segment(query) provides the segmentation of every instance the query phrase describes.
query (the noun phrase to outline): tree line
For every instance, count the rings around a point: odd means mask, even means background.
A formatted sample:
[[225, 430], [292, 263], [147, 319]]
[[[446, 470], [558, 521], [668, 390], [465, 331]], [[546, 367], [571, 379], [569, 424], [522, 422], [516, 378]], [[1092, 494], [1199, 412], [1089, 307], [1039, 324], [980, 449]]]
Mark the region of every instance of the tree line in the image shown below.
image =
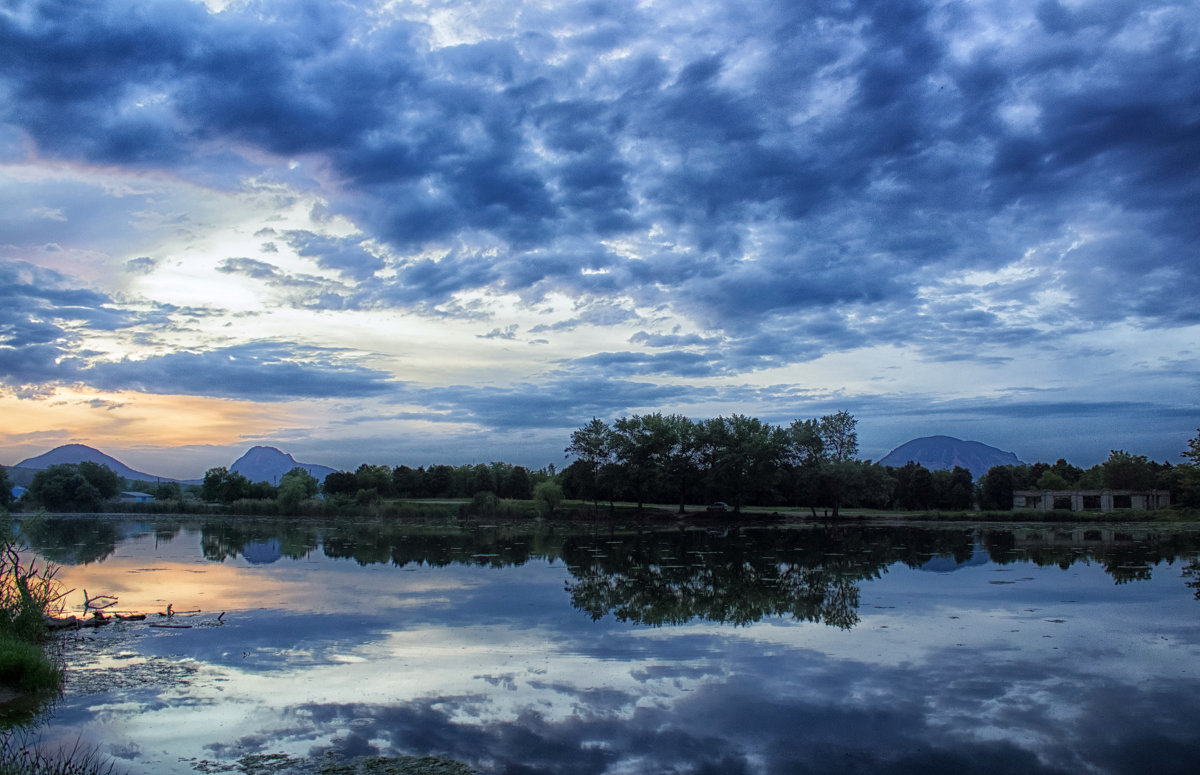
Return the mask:
[[736, 514], [745, 506], [808, 507], [815, 516], [818, 507], [837, 517], [841, 508], [968, 510], [975, 500], [972, 473], [961, 466], [949, 471], [930, 471], [914, 462], [897, 469], [858, 459], [857, 419], [845, 410], [817, 418], [799, 419], [784, 427], [739, 414], [696, 420], [682, 415], [657, 413], [619, 418], [610, 424], [596, 418], [573, 433], [565, 452], [576, 459], [561, 472], [565, 497], [593, 501], [616, 501], [676, 503], [681, 514], [689, 502], [727, 502]]
[[744, 506], [794, 507], [823, 508], [836, 517], [841, 507], [910, 510], [1010, 510], [1015, 490], [1161, 489], [1170, 491], [1173, 503], [1200, 507], [1200, 433], [1187, 444], [1181, 464], [1158, 463], [1122, 450], [1112, 450], [1107, 460], [1085, 470], [1065, 462], [993, 467], [977, 482], [965, 467], [932, 471], [913, 461], [897, 468], [858, 458], [857, 420], [846, 411], [776, 426], [740, 414], [700, 420], [658, 413], [617, 418], [611, 424], [595, 418], [572, 433], [566, 453], [576, 459], [561, 472], [561, 483], [566, 497], [597, 502], [677, 503], [681, 514], [689, 502], [727, 501], [736, 513]]
[[[751, 529], [626, 531], [567, 529], [538, 522], [427, 526], [396, 521], [350, 520], [316, 522], [283, 518], [257, 520], [199, 517], [156, 520], [155, 537], [168, 542], [186, 528], [200, 533], [203, 556], [214, 563], [245, 555], [251, 546], [273, 542], [282, 556], [298, 559], [314, 554], [353, 560], [361, 565], [511, 567], [537, 560], [563, 563], [570, 575], [566, 585], [572, 604], [597, 619], [607, 616], [654, 626], [702, 619], [743, 624], [782, 614], [844, 627], [854, 624], [858, 584], [898, 562], [917, 569], [936, 556], [966, 563], [980, 545], [998, 565], [1028, 562], [1038, 566], [1098, 565], [1117, 583], [1151, 578], [1156, 566], [1182, 563], [1186, 586], [1198, 590], [1196, 553], [1200, 548], [1200, 536], [1193, 531], [1167, 531], [1136, 541], [1032, 542], [1019, 540], [1024, 532], [1001, 528], [925, 530], [914, 526], [843, 522], [800, 532]], [[76, 564], [101, 561], [115, 552], [122, 534], [111, 520], [69, 519], [24, 520], [19, 532], [40, 555], [53, 563]]]
[[[914, 462], [895, 468], [858, 458], [857, 419], [846, 411], [776, 426], [742, 414], [697, 420], [682, 415], [658, 413], [621, 417], [610, 423], [595, 418], [572, 433], [564, 454], [573, 461], [559, 472], [553, 464], [537, 471], [503, 462], [419, 467], [362, 464], [354, 471], [331, 472], [322, 483], [299, 466], [285, 474], [277, 485], [252, 481], [223, 467], [209, 468], [201, 485], [181, 487], [178, 482], [128, 483], [101, 463], [52, 465], [36, 474], [27, 494], [28, 504], [60, 511], [99, 511], [125, 487], [141, 485], [162, 502], [183, 503], [186, 498], [225, 505], [256, 503], [258, 511], [287, 515], [319, 495], [343, 510], [399, 499], [472, 500], [471, 509], [494, 515], [499, 504], [532, 501], [539, 514], [550, 514], [564, 498], [591, 502], [594, 509], [602, 502], [674, 503], [683, 514], [688, 504], [724, 501], [737, 513], [745, 506], [821, 509], [835, 518], [842, 508], [958, 511], [1011, 509], [1016, 490], [1168, 490], [1175, 504], [1200, 508], [1200, 431], [1189, 441], [1179, 464], [1159, 463], [1123, 450], [1112, 450], [1106, 461], [1084, 470], [1065, 461], [993, 467], [976, 482], [966, 468], [931, 471]], [[0, 466], [0, 508], [12, 502], [7, 472]]]
[[741, 414], [702, 420], [659, 413], [618, 418], [611, 425], [596, 418], [572, 433], [566, 454], [577, 458], [562, 472], [562, 486], [566, 497], [598, 501], [631, 500], [641, 508], [645, 502], [674, 502], [682, 514], [689, 501], [727, 500], [736, 514], [745, 505], [821, 504], [833, 508], [834, 516], [847, 497], [863, 495], [869, 488], [859, 486], [863, 467], [855, 458], [858, 448], [855, 417], [844, 411], [817, 419], [797, 420], [787, 427], [775, 426]]
[[284, 474], [276, 485], [266, 482], [252, 482], [241, 473], [222, 467], [210, 468], [194, 494], [205, 502], [228, 505], [253, 501], [275, 501], [281, 514], [294, 514], [299, 503], [319, 495], [339, 506], [371, 506], [382, 501], [398, 499], [439, 499], [452, 500], [471, 499], [482, 493], [489, 493], [498, 499], [527, 501], [536, 499], [539, 489], [556, 478], [553, 465], [537, 471], [503, 462], [459, 466], [437, 465], [413, 468], [406, 465], [392, 466], [363, 463], [355, 471], [334, 471], [319, 481], [302, 467], [296, 467]]
[[[222, 466], [208, 469], [199, 485], [183, 485], [173, 481], [153, 483], [125, 480], [100, 463], [55, 464], [37, 472], [25, 495], [26, 505], [67, 512], [92, 512], [104, 510], [123, 490], [131, 489], [150, 493], [157, 502], [180, 503], [187, 501], [251, 508], [254, 513], [296, 514], [298, 505], [319, 495], [338, 509], [364, 508], [392, 499], [469, 499], [488, 492], [498, 501], [534, 501], [555, 506], [562, 498], [553, 464], [535, 472], [526, 467], [502, 462], [456, 466], [438, 465], [416, 467], [362, 464], [354, 471], [332, 472], [321, 482], [300, 466], [285, 473], [277, 484], [261, 481], [253, 482], [240, 473]], [[7, 508], [13, 500], [6, 470], [0, 466], [0, 508]]]

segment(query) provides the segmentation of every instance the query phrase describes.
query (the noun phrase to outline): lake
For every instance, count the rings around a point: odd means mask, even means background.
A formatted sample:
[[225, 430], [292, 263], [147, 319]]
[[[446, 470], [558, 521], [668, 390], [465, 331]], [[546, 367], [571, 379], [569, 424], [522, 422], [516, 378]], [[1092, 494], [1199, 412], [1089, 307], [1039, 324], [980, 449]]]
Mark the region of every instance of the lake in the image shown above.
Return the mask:
[[799, 525], [741, 528], [467, 524], [98, 518], [89, 520], [47, 519], [28, 528], [37, 553], [60, 564], [71, 610], [81, 611], [84, 592], [117, 596], [117, 610], [179, 613], [67, 634], [61, 644], [69, 667], [65, 689], [36, 733], [46, 745], [93, 746], [127, 772], [308, 772], [373, 755], [446, 757], [486, 773], [1193, 773], [1200, 759], [1200, 603], [1197, 588], [1200, 531], [1176, 525]]

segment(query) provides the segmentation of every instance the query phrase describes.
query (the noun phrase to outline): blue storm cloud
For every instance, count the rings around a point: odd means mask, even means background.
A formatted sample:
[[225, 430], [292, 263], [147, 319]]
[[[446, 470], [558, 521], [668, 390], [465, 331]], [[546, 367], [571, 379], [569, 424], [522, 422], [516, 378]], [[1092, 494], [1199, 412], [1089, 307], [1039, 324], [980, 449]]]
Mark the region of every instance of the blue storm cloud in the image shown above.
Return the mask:
[[[1125, 3], [1069, 8], [1048, 0], [1019, 34], [984, 7], [875, 2], [709, 7], [688, 23], [669, 5], [657, 16], [629, 3], [591, 10], [551, 9], [510, 16], [508, 6], [483, 4], [471, 16], [480, 33], [457, 45], [433, 46], [434, 31], [407, 6], [390, 16], [356, 4], [236, 3], [215, 14], [196, 3], [112, 1], [99, 3], [17, 2], [0, 17], [0, 118], [50, 157], [190, 173], [236, 148], [324, 158], [347, 193], [330, 203], [395, 252], [399, 276], [375, 281], [386, 260], [354, 243], [297, 233], [287, 237], [297, 248], [393, 304], [414, 305], [472, 288], [592, 291], [596, 283], [547, 259], [575, 241], [663, 234], [661, 253], [608, 258], [617, 281], [606, 291], [664, 302], [715, 328], [751, 327], [768, 318], [790, 321], [815, 306], [913, 305], [928, 274], [1004, 266], [1040, 240], [1058, 237], [1089, 207], [1119, 220], [1125, 240], [1090, 242], [1089, 255], [1066, 259], [1061, 280], [1081, 300], [1074, 314], [1084, 319], [1126, 315], [1154, 326], [1195, 321], [1197, 163], [1200, 159], [1195, 6], [1189, 2]], [[500, 252], [483, 260], [468, 250], [434, 266], [402, 259], [412, 251], [455, 247], [474, 233], [500, 242]], [[998, 220], [1018, 222], [1020, 238], [995, 233]], [[1120, 292], [1115, 304], [1090, 304], [1106, 290]], [[1165, 304], [1144, 301], [1172, 288]], [[263, 163], [245, 157], [242, 172]]]
[[103, 390], [135, 390], [152, 393], [212, 396], [266, 401], [337, 396], [359, 398], [383, 394], [391, 388], [388, 374], [356, 365], [339, 363], [340, 353], [326, 348], [309, 348], [289, 342], [259, 342], [195, 352], [180, 351], [134, 360], [100, 361], [78, 369], [73, 376]]
[[0, 383], [18, 387], [56, 381], [62, 372], [64, 359], [78, 357], [79, 328], [97, 331], [115, 331], [132, 325], [136, 317], [117, 308], [111, 299], [100, 293], [75, 287], [70, 279], [52, 270], [40, 268], [26, 262], [0, 260]]
[[[139, 314], [120, 309], [115, 300], [99, 292], [78, 288], [72, 278], [24, 262], [0, 260], [0, 383], [16, 389], [39, 384], [66, 384], [84, 382], [104, 391], [137, 390], [156, 393], [276, 400], [338, 396], [362, 397], [382, 394], [390, 388], [390, 378], [384, 373], [346, 362], [345, 353], [326, 348], [310, 348], [288, 342], [261, 342], [215, 348], [198, 352], [178, 351], [135, 360], [104, 360], [78, 346], [83, 332], [119, 332], [150, 324], [159, 328], [175, 327], [173, 319], [207, 314], [203, 311], [162, 308]], [[230, 271], [271, 274], [269, 264], [247, 259], [230, 259]]]
[[[1124, 320], [1142, 328], [1179, 328], [1200, 323], [1200, 176], [1200, 14], [1194, 0], [1069, 4], [1046, 0], [1028, 9], [904, 0], [797, 3], [613, 3], [541, 7], [503, 2], [464, 5], [456, 24], [440, 27], [421, 5], [253, 0], [210, 12], [203, 4], [154, 0], [13, 0], [0, 14], [0, 155], [166, 174], [234, 191], [249, 177], [295, 180], [287, 162], [301, 158], [322, 177], [301, 181], [361, 231], [345, 238], [292, 230], [263, 234], [338, 276], [336, 280], [290, 274], [263, 259], [229, 258], [220, 268], [283, 289], [290, 305], [317, 310], [399, 308], [435, 315], [487, 316], [453, 300], [465, 292], [512, 293], [531, 303], [559, 294], [577, 300], [575, 318], [529, 329], [530, 336], [563, 334], [577, 325], [635, 321], [644, 333], [565, 363], [543, 389], [441, 387], [436, 408], [503, 428], [625, 412], [635, 399], [669, 401], [697, 394], [637, 380], [730, 376], [875, 344], [903, 346], [927, 363], [1008, 364], [1016, 352], [1055, 353], [1056, 338]], [[374, 371], [260, 344], [239, 352], [177, 353], [131, 364], [85, 362], [70, 326], [122, 326], [117, 305], [64, 287], [25, 293], [20, 284], [0, 291], [19, 297], [5, 312], [0, 367], [10, 385], [73, 378], [108, 387], [173, 390], [197, 374], [196, 390], [243, 396], [381, 395], [389, 382]], [[1, 243], [50, 243], [70, 202], [59, 209], [0, 213]], [[674, 338], [632, 312], [646, 309], [701, 333]], [[1000, 282], [985, 279], [1034, 255], [1036, 267]], [[1036, 312], [1026, 301], [1040, 291], [1055, 291], [1062, 303]], [[509, 332], [508, 321], [487, 319], [479, 331]], [[1058, 411], [1001, 402], [1000, 411]], [[152, 259], [138, 258], [126, 270], [153, 271]]]
[[628, 406], [669, 406], [713, 397], [718, 394], [713, 388], [658, 384], [617, 375], [560, 373], [551, 375], [534, 383], [519, 383], [506, 387], [482, 385], [454, 385], [432, 388], [408, 384], [397, 386], [392, 394], [394, 400], [420, 402], [428, 408], [425, 412], [403, 415], [415, 419], [459, 423], [474, 423], [502, 431], [530, 429], [557, 429], [577, 427], [581, 417], [612, 417], [624, 412]]

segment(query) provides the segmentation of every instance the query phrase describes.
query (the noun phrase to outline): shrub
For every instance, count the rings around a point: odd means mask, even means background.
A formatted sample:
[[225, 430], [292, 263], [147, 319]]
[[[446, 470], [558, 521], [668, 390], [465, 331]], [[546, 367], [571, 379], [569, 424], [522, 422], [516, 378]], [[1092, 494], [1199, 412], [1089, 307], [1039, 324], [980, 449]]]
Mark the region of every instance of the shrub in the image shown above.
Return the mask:
[[534, 490], [534, 498], [535, 506], [540, 516], [546, 517], [552, 515], [563, 501], [564, 495], [562, 488], [557, 484], [551, 481], [546, 481], [538, 484]]
[[11, 540], [0, 552], [0, 633], [19, 640], [34, 642], [40, 641], [45, 635], [44, 615], [59, 603], [62, 596], [54, 579], [54, 569], [48, 566], [39, 567], [34, 563], [23, 564]]
[[55, 568], [48, 565], [38, 566], [34, 561], [24, 563], [17, 550], [11, 524], [6, 515], [0, 521], [0, 626], [0, 683], [26, 692], [58, 687], [61, 671], [48, 658], [38, 644], [46, 637], [45, 615], [52, 610], [59, 612], [63, 595], [54, 579]]

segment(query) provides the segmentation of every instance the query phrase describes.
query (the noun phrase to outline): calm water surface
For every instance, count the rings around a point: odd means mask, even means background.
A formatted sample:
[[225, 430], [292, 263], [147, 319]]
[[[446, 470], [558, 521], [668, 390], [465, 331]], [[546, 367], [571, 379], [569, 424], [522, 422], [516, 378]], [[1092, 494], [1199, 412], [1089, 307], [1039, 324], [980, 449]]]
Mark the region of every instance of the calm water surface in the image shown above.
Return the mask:
[[118, 596], [120, 610], [190, 612], [65, 636], [68, 684], [39, 733], [45, 741], [96, 745], [129, 772], [234, 772], [266, 754], [285, 754], [296, 771], [322, 756], [440, 755], [489, 773], [793, 773], [868, 772], [1104, 773], [1195, 772], [1200, 753], [1200, 604], [1196, 587], [1200, 533], [1172, 526], [887, 527], [883, 526], [746, 528], [740, 530], [399, 525], [166, 520], [127, 522], [110, 520], [48, 520], [27, 532], [38, 553], [61, 564], [71, 609], [81, 609], [84, 592]]

